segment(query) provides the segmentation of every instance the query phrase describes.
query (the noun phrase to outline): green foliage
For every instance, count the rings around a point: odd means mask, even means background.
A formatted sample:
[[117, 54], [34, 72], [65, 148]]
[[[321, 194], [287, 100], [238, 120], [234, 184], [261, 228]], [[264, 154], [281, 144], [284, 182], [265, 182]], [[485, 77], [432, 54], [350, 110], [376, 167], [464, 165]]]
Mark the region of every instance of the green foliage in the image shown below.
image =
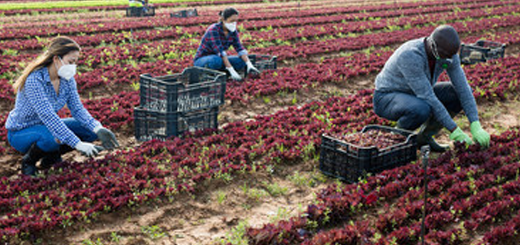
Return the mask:
[[84, 245], [103, 245], [103, 243], [99, 237], [96, 241], [93, 241], [89, 239], [83, 240], [82, 243]]
[[279, 207], [275, 216], [270, 217], [270, 223], [276, 223], [283, 220], [287, 220], [291, 217], [290, 215], [290, 211], [284, 208], [280, 207]]
[[163, 232], [161, 228], [155, 225], [151, 226], [145, 226], [141, 227], [141, 231], [148, 236], [153, 240], [159, 239], [168, 235], [164, 232]]
[[270, 98], [265, 96], [266, 97], [262, 97], [263, 101], [265, 104], [269, 104], [271, 101], [271, 99]]
[[302, 187], [309, 186], [311, 187], [316, 185], [316, 181], [315, 180], [304, 175], [297, 171], [292, 175], [287, 176], [287, 179], [297, 186]]
[[117, 243], [119, 243], [122, 238], [123, 237], [119, 235], [115, 232], [112, 232], [111, 235], [111, 241]]
[[119, 106], [118, 102], [114, 101], [113, 104], [110, 109], [111, 109], [112, 112], [115, 112], [119, 110]]
[[227, 183], [231, 182], [232, 181], [234, 177], [229, 173], [224, 173], [220, 172], [218, 173], [217, 173], [215, 177], [216, 179], [220, 179]]
[[219, 204], [221, 204], [225, 201], [226, 197], [226, 193], [222, 191], [218, 191], [217, 194], [217, 200]]
[[245, 221], [240, 221], [238, 225], [231, 230], [231, 231], [227, 233], [224, 239], [220, 239], [218, 242], [223, 245], [229, 245], [227, 244], [236, 245], [247, 245], [249, 244], [249, 240], [247, 239], [246, 234], [247, 227], [249, 227], [248, 220], [243, 220]]
[[18, 55], [18, 50], [8, 49], [4, 49], [6, 50], [3, 50], [2, 54], [5, 55], [15, 56]]
[[297, 103], [297, 92], [295, 92], [297, 91], [293, 92], [293, 97], [291, 101], [292, 105], [296, 105]]
[[275, 197], [279, 196], [284, 195], [288, 192], [288, 188], [286, 187], [282, 187], [277, 183], [271, 183], [271, 184], [264, 181], [263, 183], [267, 191], [271, 196]]
[[131, 85], [132, 89], [135, 91], [139, 91], [140, 89], [140, 83], [138, 82], [133, 82]]

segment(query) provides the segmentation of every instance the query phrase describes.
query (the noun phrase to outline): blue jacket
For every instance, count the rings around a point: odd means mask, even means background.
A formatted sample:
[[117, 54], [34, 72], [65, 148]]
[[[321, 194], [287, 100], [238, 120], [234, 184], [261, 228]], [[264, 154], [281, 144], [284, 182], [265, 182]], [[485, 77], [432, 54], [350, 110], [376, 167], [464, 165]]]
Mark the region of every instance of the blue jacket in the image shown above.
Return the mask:
[[[439, 61], [436, 61], [433, 77], [431, 75], [423, 37], [406, 42], [395, 51], [388, 60], [382, 70], [376, 78], [375, 83], [376, 90], [382, 92], [401, 92], [415, 95], [419, 98], [425, 100], [431, 108], [435, 119], [448, 129], [452, 129], [458, 127], [455, 123], [444, 106], [434, 94], [433, 87], [441, 74], [445, 70], [441, 66]], [[466, 115], [470, 122], [478, 121], [478, 112], [475, 100], [463, 70], [460, 64], [460, 58], [457, 53], [453, 58], [452, 62], [446, 69], [448, 75], [454, 87]]]

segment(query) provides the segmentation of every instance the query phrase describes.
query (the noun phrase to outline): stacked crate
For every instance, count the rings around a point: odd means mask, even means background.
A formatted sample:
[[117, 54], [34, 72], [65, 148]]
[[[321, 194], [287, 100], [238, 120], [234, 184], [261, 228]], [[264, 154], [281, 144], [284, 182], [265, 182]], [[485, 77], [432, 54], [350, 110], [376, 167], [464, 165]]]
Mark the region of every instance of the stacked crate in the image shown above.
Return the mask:
[[190, 9], [178, 11], [173, 13], [170, 13], [170, 17], [174, 18], [182, 18], [195, 17], [199, 16], [196, 8], [192, 9]]
[[224, 104], [224, 98], [226, 87], [226, 78], [225, 73], [200, 67], [188, 67], [181, 73], [171, 75], [154, 77], [148, 74], [144, 74], [140, 76], [140, 106], [134, 109], [135, 132], [135, 136], [138, 141], [145, 141], [153, 139], [157, 139], [164, 140], [169, 137], [174, 136], [180, 136], [184, 133], [203, 129], [218, 128], [218, 123], [217, 119], [220, 105]]
[[504, 56], [506, 45], [501, 43], [493, 42], [484, 40], [480, 40], [472, 44], [462, 44], [460, 51], [460, 59], [462, 64], [473, 64], [481, 62], [485, 62], [494, 59], [503, 58]]
[[147, 11], [145, 12], [143, 8], [144, 7], [130, 7], [126, 8], [126, 17], [140, 17], [155, 16], [155, 8], [152, 6], [147, 6]]

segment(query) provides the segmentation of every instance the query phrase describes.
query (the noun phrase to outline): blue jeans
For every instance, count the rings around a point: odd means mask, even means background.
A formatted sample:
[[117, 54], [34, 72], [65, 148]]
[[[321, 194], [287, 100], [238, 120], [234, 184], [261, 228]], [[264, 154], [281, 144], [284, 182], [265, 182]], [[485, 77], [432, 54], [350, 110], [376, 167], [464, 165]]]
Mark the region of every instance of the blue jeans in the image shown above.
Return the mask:
[[[10, 145], [15, 149], [20, 152], [25, 154], [29, 149], [33, 143], [36, 143], [38, 147], [42, 150], [46, 152], [54, 152], [59, 150], [60, 144], [56, 142], [55, 138], [48, 129], [45, 125], [37, 125], [31, 127], [16, 131], [8, 131], [8, 140]], [[88, 129], [82, 126], [79, 121], [73, 118], [67, 118], [62, 120], [69, 129], [83, 141], [92, 142], [98, 138], [96, 134]]]
[[[398, 126], [409, 130], [414, 130], [421, 126], [432, 114], [432, 110], [425, 100], [420, 99], [413, 95], [400, 92], [381, 92], [375, 91], [373, 99], [375, 113], [379, 116], [393, 121], [397, 121]], [[461, 111], [462, 107], [456, 92], [453, 86], [450, 82], [438, 82], [433, 87], [435, 95], [451, 115], [455, 115]]]
[[[203, 67], [215, 70], [220, 70], [224, 71], [225, 69], [224, 63], [222, 58], [220, 56], [216, 55], [207, 55], [209, 56], [204, 56], [199, 58], [194, 61], [194, 66], [199, 67]], [[228, 56], [228, 59], [231, 64], [234, 68], [236, 71], [243, 69], [246, 65], [245, 63], [240, 57], [236, 56]]]

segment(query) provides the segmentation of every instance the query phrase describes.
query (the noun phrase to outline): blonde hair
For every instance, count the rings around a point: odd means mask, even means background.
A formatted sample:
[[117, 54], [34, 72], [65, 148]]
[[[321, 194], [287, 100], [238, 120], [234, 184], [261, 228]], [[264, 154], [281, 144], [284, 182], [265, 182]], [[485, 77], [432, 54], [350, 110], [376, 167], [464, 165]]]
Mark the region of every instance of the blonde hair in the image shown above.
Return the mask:
[[62, 57], [73, 51], [80, 51], [81, 49], [79, 45], [75, 41], [70, 38], [65, 36], [61, 36], [53, 39], [48, 47], [48, 49], [35, 60], [28, 65], [23, 71], [21, 75], [15, 82], [13, 86], [15, 93], [19, 91], [24, 87], [27, 77], [34, 71], [43, 67], [48, 66], [52, 64], [54, 56]]

